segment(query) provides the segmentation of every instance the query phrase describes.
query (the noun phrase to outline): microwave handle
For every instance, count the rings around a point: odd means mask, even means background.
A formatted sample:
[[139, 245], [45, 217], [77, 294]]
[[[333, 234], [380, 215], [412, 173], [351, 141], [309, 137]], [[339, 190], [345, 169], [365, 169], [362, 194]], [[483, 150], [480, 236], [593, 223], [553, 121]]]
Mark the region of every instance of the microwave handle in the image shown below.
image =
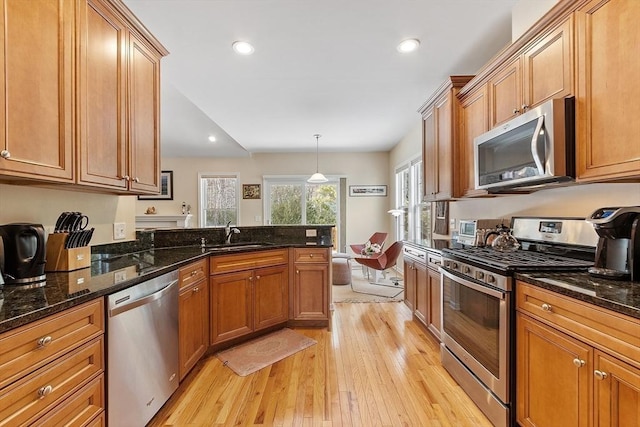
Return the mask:
[[544, 156], [544, 151], [546, 136], [545, 132], [543, 143], [541, 144], [538, 143], [540, 133], [542, 130], [545, 116], [543, 115], [539, 117], [534, 133], [532, 137], [531, 144], [531, 151], [537, 168], [540, 175], [544, 175], [545, 173], [542, 157]]

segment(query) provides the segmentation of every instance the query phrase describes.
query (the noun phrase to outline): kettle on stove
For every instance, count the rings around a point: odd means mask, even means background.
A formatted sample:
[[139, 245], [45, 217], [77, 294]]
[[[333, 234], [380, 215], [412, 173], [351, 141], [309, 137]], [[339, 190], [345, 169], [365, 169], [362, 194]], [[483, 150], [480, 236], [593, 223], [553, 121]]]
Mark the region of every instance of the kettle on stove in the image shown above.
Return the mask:
[[495, 231], [488, 232], [485, 236], [485, 246], [490, 244], [493, 249], [503, 252], [507, 252], [514, 251], [519, 249], [520, 245], [517, 239], [511, 234], [511, 230], [507, 227], [501, 224]]
[[4, 265], [0, 266], [4, 281], [6, 285], [20, 285], [43, 281], [47, 278], [44, 271], [46, 262], [45, 258], [46, 252], [44, 227], [40, 224], [14, 223], [0, 226], [0, 241], [2, 242], [4, 258]]

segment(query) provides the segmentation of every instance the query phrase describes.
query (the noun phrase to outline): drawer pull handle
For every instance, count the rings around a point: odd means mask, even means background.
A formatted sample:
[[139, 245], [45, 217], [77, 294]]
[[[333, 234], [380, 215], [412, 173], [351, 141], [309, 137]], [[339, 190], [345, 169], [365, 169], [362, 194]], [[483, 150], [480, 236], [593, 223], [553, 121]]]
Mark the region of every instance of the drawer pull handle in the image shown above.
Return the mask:
[[50, 385], [46, 385], [48, 386], [42, 387], [38, 390], [38, 393], [39, 399], [43, 399], [53, 391], [53, 387]]
[[552, 310], [552, 306], [546, 303], [543, 303], [541, 306], [542, 310], [549, 312], [553, 311]]
[[37, 342], [39, 348], [43, 348], [49, 345], [52, 341], [52, 337], [50, 336], [44, 336], [46, 337], [41, 337]]
[[576, 359], [573, 359], [573, 364], [577, 367], [579, 368], [585, 365], [585, 361], [578, 358], [574, 358]]
[[594, 375], [597, 379], [602, 380], [606, 379], [608, 375], [604, 372], [598, 370], [594, 370]]

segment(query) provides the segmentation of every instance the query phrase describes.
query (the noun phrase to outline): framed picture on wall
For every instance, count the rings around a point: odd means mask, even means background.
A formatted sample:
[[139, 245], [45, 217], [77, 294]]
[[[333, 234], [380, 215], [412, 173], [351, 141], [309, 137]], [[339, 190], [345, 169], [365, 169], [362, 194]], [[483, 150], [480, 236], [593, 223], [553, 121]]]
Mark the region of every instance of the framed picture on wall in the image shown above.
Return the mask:
[[349, 188], [349, 196], [354, 197], [361, 196], [359, 197], [372, 196], [387, 196], [387, 185], [350, 185]]
[[244, 199], [259, 199], [261, 198], [260, 189], [261, 191], [260, 184], [243, 184], [242, 192], [243, 198]]
[[173, 200], [173, 171], [162, 171], [160, 178], [160, 195], [138, 195], [138, 200]]

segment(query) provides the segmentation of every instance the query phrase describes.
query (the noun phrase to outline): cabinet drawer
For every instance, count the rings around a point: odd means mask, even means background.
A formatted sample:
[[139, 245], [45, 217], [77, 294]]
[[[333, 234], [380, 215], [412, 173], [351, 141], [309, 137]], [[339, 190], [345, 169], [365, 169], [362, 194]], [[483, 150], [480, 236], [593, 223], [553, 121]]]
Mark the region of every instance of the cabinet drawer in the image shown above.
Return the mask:
[[640, 363], [640, 321], [587, 303], [518, 281], [516, 286], [517, 294], [517, 309], [562, 331], [573, 335], [595, 347], [614, 353], [635, 363]]
[[86, 344], [80, 348], [45, 366], [0, 391], [0, 401], [4, 402], [0, 410], [0, 426], [9, 426], [20, 425], [32, 421], [41, 416], [89, 381], [93, 377], [103, 372], [103, 341], [101, 337]]
[[327, 263], [329, 259], [329, 252], [327, 249], [315, 248], [293, 248], [294, 258], [294, 262]]
[[4, 387], [30, 372], [44, 365], [75, 347], [96, 337], [103, 334], [104, 329], [103, 300], [101, 298], [5, 333], [0, 338], [0, 388]]
[[427, 253], [427, 264], [428, 268], [433, 270], [438, 271], [438, 270], [442, 263], [442, 258], [440, 254]]
[[93, 420], [99, 415], [103, 414], [104, 404], [104, 374], [101, 374], [79, 390], [43, 417], [38, 420], [38, 425], [59, 426], [77, 426], [100, 425]]
[[276, 250], [260, 251], [229, 255], [214, 255], [209, 258], [210, 268], [210, 274], [216, 274], [235, 271], [240, 271], [259, 267], [284, 264], [288, 264], [288, 253], [287, 249], [280, 249]]
[[179, 286], [181, 290], [200, 280], [204, 279], [208, 276], [207, 265], [207, 259], [204, 259], [197, 262], [192, 263], [186, 266], [179, 269]]

